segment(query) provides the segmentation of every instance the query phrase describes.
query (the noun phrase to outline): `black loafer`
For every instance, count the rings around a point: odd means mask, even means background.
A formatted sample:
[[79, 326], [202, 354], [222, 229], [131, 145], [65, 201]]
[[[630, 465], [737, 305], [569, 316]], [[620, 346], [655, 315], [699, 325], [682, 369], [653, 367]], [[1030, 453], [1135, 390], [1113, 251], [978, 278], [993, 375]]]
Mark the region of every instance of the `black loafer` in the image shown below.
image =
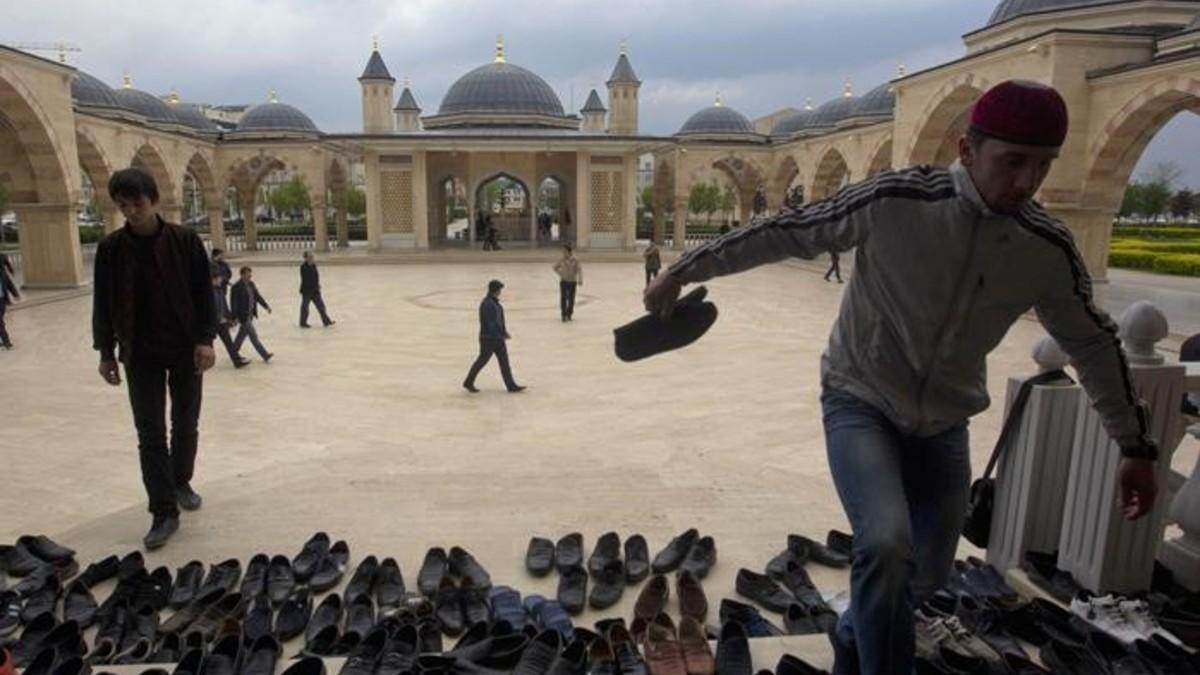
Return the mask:
[[560, 573], [583, 565], [583, 538], [581, 533], [573, 532], [561, 537], [555, 547], [555, 565]]
[[588, 641], [574, 639], [556, 657], [544, 675], [585, 675], [588, 653]]
[[214, 589], [220, 589], [226, 593], [233, 593], [237, 588], [242, 572], [241, 564], [239, 560], [231, 558], [210, 567], [208, 574], [196, 594], [203, 595]]
[[492, 620], [487, 588], [476, 586], [469, 575], [463, 579], [462, 584], [459, 590], [464, 622], [468, 625], [479, 623], [489, 624]]
[[791, 603], [785, 611], [783, 625], [789, 635], [804, 635], [823, 634], [827, 631], [818, 624], [806, 605], [799, 603]]
[[830, 550], [847, 558], [852, 562], [854, 557], [853, 552], [853, 539], [852, 535], [836, 530], [831, 530], [827, 533], [826, 540], [826, 547]]
[[421, 593], [429, 598], [436, 595], [442, 587], [442, 583], [448, 571], [448, 562], [445, 550], [439, 547], [433, 547], [428, 550], [418, 574], [418, 587]]
[[246, 643], [251, 644], [260, 637], [273, 634], [274, 614], [271, 604], [265, 596], [259, 596], [251, 601], [242, 622], [242, 632]]
[[18, 538], [16, 544], [18, 548], [22, 546], [35, 556], [46, 562], [54, 562], [71, 558], [77, 554], [74, 550], [58, 544], [44, 535], [33, 536], [27, 535]]
[[312, 642], [316, 641], [318, 633], [331, 626], [336, 627], [341, 625], [344, 612], [342, 597], [336, 594], [328, 594], [316, 608], [306, 626], [306, 642]]
[[753, 675], [753, 668], [747, 634], [742, 624], [736, 621], [728, 621], [722, 626], [715, 656], [716, 672], [722, 675]]
[[68, 589], [64, 601], [64, 608], [63, 615], [65, 620], [73, 620], [80, 626], [81, 630], [90, 627], [94, 621], [98, 606], [96, 601], [86, 584], [76, 580]]
[[348, 607], [360, 597], [365, 597], [369, 599], [373, 597], [379, 566], [377, 558], [373, 555], [369, 555], [361, 561], [355, 570], [343, 593], [343, 598]]
[[320, 531], [312, 536], [303, 546], [301, 550], [292, 560], [293, 573], [297, 581], [302, 583], [307, 581], [316, 571], [321, 561], [330, 551], [330, 538], [326, 532]]
[[652, 571], [656, 574], [661, 574], [673, 571], [680, 566], [696, 542], [699, 537], [698, 531], [693, 528], [674, 538], [666, 547], [656, 554], [651, 565]]
[[312, 598], [307, 588], [301, 587], [289, 598], [284, 602], [278, 613], [275, 623], [275, 634], [281, 642], [287, 642], [305, 632], [313, 609]]
[[435, 615], [441, 623], [443, 631], [450, 636], [456, 636], [462, 633], [465, 627], [465, 619], [463, 614], [461, 598], [459, 588], [455, 584], [452, 578], [443, 576], [440, 587], [434, 597]]
[[33, 554], [19, 539], [16, 545], [4, 548], [4, 554], [5, 566], [9, 575], [16, 577], [25, 577], [44, 565], [45, 561]]
[[555, 548], [553, 542], [548, 539], [533, 536], [530, 541], [527, 549], [525, 561], [526, 568], [534, 577], [544, 577], [553, 569]]
[[281, 654], [281, 646], [278, 640], [269, 634], [258, 638], [252, 643], [248, 654], [241, 670], [241, 675], [274, 675], [277, 662]]
[[626, 581], [631, 584], [638, 584], [650, 575], [650, 569], [647, 540], [641, 534], [635, 534], [626, 539], [624, 545]]
[[599, 537], [587, 563], [587, 569], [592, 576], [596, 576], [612, 563], [620, 560], [621, 548], [621, 543], [618, 533], [609, 531]]
[[329, 550], [328, 554], [319, 562], [316, 570], [309, 579], [308, 583], [311, 590], [315, 593], [325, 592], [335, 587], [341, 580], [347, 568], [349, 559], [349, 549], [345, 541], [339, 540]]
[[611, 607], [619, 602], [623, 593], [626, 583], [625, 568], [620, 559], [608, 560], [605, 566], [593, 575], [593, 584], [591, 593], [589, 597], [589, 604], [593, 609], [602, 610]]
[[245, 598], [256, 598], [267, 594], [267, 581], [268, 571], [271, 564], [271, 558], [261, 552], [251, 558], [248, 564], [240, 586], [240, 591]]
[[178, 568], [168, 601], [169, 606], [175, 609], [180, 609], [193, 600], [200, 585], [204, 571], [203, 565], [199, 560], [194, 560]]
[[111, 555], [100, 561], [91, 563], [79, 576], [77, 580], [87, 585], [89, 589], [94, 588], [105, 581], [114, 578], [118, 573], [120, 559], [115, 555]]
[[375, 591], [376, 595], [376, 602], [380, 615], [389, 614], [400, 608], [403, 603], [406, 590], [401, 570], [395, 558], [388, 557], [381, 562], [377, 571]]
[[580, 613], [586, 604], [588, 575], [581, 565], [564, 570], [560, 570], [560, 576], [556, 598], [568, 613], [574, 615]]
[[326, 625], [320, 630], [312, 634], [312, 637], [306, 640], [305, 646], [301, 653], [306, 656], [316, 656], [323, 657], [336, 655], [336, 648], [340, 640], [340, 633], [337, 625]]
[[351, 602], [347, 605], [347, 609], [344, 636], [352, 634], [357, 635], [359, 641], [364, 640], [375, 624], [375, 610], [373, 601], [369, 595], [360, 594]]
[[717, 561], [717, 554], [714, 539], [710, 536], [705, 536], [697, 540], [679, 567], [680, 571], [693, 573], [698, 579], [704, 579]]
[[448, 569], [450, 574], [465, 580], [469, 579], [475, 588], [486, 590], [491, 587], [491, 580], [490, 575], [483, 567], [471, 554], [461, 547], [456, 546], [451, 548], [448, 558]]
[[513, 675], [547, 675], [558, 657], [562, 646], [562, 637], [556, 630], [543, 630], [529, 643], [513, 671]]
[[290, 561], [286, 556], [277, 555], [272, 558], [267, 571], [266, 589], [267, 595], [273, 606], [278, 607], [292, 594], [296, 584]]
[[794, 601], [792, 596], [766, 575], [753, 572], [743, 568], [737, 574], [735, 587], [738, 594], [749, 599], [770, 611], [780, 613], [787, 612]]
[[655, 314], [647, 314], [614, 330], [616, 356], [623, 361], [630, 362], [640, 360], [660, 353], [685, 347], [702, 337], [716, 321], [718, 314], [716, 306], [710, 302], [703, 302], [707, 290], [702, 285], [677, 301], [670, 317], [665, 321]]
[[850, 560], [849, 556], [838, 553], [820, 543], [801, 535], [790, 534], [787, 538], [787, 547], [796, 557], [815, 562], [822, 565], [834, 568], [844, 568], [850, 566]]

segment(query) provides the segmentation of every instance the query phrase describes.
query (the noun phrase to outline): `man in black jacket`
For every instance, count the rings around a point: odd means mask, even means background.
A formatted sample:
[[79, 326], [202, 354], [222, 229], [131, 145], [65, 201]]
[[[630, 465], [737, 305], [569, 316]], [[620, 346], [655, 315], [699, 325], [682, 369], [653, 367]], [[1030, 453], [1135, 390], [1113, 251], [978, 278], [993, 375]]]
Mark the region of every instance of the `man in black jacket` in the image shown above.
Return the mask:
[[[158, 189], [151, 175], [133, 168], [114, 172], [107, 189], [126, 220], [126, 226], [108, 235], [98, 246], [94, 266], [93, 347], [100, 352], [99, 375], [113, 387], [121, 384], [118, 359], [124, 364], [130, 401], [138, 434], [140, 465], [154, 521], [143, 542], [147, 549], [160, 548], [179, 527], [179, 509], [198, 510], [203, 500], [191, 489], [198, 439], [198, 424], [202, 395], [202, 373], [213, 366], [214, 311], [208, 257], [198, 236], [190, 230], [164, 221], [157, 213]], [[165, 421], [167, 390], [171, 400], [171, 425], [169, 446]]]
[[498, 300], [504, 284], [497, 280], [491, 280], [488, 286], [488, 293], [482, 301], [479, 308], [480, 332], [480, 352], [463, 383], [463, 387], [473, 394], [479, 391], [473, 384], [479, 372], [495, 353], [500, 365], [502, 377], [508, 391], [512, 393], [523, 391], [526, 387], [516, 384], [511, 373], [505, 341], [512, 338], [506, 329], [503, 308]]
[[213, 297], [215, 330], [235, 367], [240, 370], [251, 362], [240, 355], [235, 348], [229, 329], [231, 314], [228, 308], [226, 294], [222, 287], [226, 278], [221, 271], [216, 263], [211, 263], [210, 268], [210, 273], [212, 280], [212, 289]]
[[302, 297], [302, 302], [300, 314], [300, 328], [309, 328], [308, 319], [310, 302], [315, 305], [321, 317], [323, 325], [327, 327], [335, 323], [328, 315], [321, 295], [319, 279], [319, 272], [314, 260], [312, 252], [306, 251], [303, 255], [304, 261], [300, 267], [300, 274], [301, 278], [300, 293]]
[[230, 295], [231, 301], [231, 312], [235, 321], [239, 322], [239, 329], [234, 342], [234, 352], [239, 352], [244, 340], [248, 337], [264, 362], [269, 362], [274, 355], [267, 351], [260, 341], [257, 332], [254, 322], [257, 317], [257, 308], [260, 304], [271, 314], [271, 308], [258, 291], [252, 280], [252, 268], [244, 266], [239, 270], [240, 280], [233, 285]]

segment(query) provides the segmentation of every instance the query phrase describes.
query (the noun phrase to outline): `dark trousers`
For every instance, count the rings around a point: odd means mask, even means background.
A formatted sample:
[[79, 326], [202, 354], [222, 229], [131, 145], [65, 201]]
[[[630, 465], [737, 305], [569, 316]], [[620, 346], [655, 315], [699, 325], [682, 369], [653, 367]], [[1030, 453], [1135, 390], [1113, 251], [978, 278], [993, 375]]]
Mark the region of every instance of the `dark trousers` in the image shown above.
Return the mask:
[[500, 368], [502, 377], [507, 389], [513, 389], [518, 386], [513, 379], [507, 352], [505, 340], [494, 338], [480, 338], [480, 351], [478, 357], [472, 365], [465, 381], [467, 385], [474, 386], [476, 378], [481, 369], [488, 363], [493, 354], [496, 355]]
[[5, 323], [5, 315], [8, 303], [8, 300], [0, 300], [0, 345], [8, 346], [12, 344]]
[[573, 314], [577, 284], [576, 282], [560, 281], [560, 306], [562, 318], [567, 319], [571, 318]]
[[645, 282], [646, 286], [649, 286], [650, 282], [658, 275], [659, 269], [652, 269], [646, 268], [645, 273], [646, 280]]
[[[149, 510], [156, 516], [178, 515], [175, 489], [188, 486], [193, 476], [198, 440], [198, 424], [202, 398], [202, 375], [196, 373], [192, 352], [188, 350], [170, 362], [136, 361], [125, 366], [129, 395], [138, 437], [139, 455], [143, 481], [149, 500]], [[169, 446], [165, 418], [168, 392], [171, 404], [171, 425]]]
[[239, 324], [239, 328], [233, 344], [234, 351], [238, 352], [245, 339], [249, 338], [254, 348], [265, 361], [270, 354], [262, 344], [259, 339], [254, 323], [254, 319], [251, 318]]
[[229, 356], [230, 360], [236, 364], [241, 358], [238, 354], [229, 331], [227, 324], [222, 323], [217, 326], [216, 331]]
[[840, 273], [840, 262], [838, 256], [834, 255], [831, 258], [831, 264], [824, 276], [824, 280], [828, 281], [831, 275], [835, 275], [838, 282], [841, 283], [842, 279]]
[[300, 313], [300, 324], [305, 325], [308, 323], [309, 309], [310, 302], [315, 305], [324, 325], [329, 325], [331, 321], [327, 314], [325, 305], [319, 290], [316, 294], [302, 294], [302, 301]]

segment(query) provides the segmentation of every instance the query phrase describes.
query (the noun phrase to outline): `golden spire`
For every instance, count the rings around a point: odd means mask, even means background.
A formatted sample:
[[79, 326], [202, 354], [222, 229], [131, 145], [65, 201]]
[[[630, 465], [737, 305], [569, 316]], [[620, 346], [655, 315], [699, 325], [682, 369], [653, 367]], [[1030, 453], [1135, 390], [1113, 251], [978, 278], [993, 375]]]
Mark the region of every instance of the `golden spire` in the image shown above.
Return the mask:
[[168, 102], [173, 105], [176, 105], [180, 103], [180, 98], [178, 94], [176, 89], [172, 86], [171, 92], [168, 97]]
[[495, 63], [505, 63], [503, 35], [498, 33], [496, 43], [496, 48]]
[[406, 88], [410, 88], [411, 86], [411, 81], [410, 79], [407, 75], [404, 80], [404, 87]]
[[716, 96], [714, 106], [717, 107], [721, 107], [723, 106], [723, 102], [720, 94], [719, 91], [716, 94]]
[[804, 109], [807, 111], [811, 111], [814, 109], [812, 97], [807, 97]]
[[279, 103], [276, 90], [272, 88], [269, 94], [269, 103]]
[[620, 42], [619, 53], [624, 56], [628, 54], [627, 43], [626, 39], [622, 39]]
[[373, 51], [380, 51], [380, 39], [378, 34], [372, 36], [372, 47]]
[[849, 98], [853, 97], [853, 91], [852, 84], [849, 79], [844, 82], [843, 95], [845, 98]]
[[128, 74], [124, 74], [122, 82], [122, 87], [125, 89], [132, 89], [133, 85], [132, 78]]

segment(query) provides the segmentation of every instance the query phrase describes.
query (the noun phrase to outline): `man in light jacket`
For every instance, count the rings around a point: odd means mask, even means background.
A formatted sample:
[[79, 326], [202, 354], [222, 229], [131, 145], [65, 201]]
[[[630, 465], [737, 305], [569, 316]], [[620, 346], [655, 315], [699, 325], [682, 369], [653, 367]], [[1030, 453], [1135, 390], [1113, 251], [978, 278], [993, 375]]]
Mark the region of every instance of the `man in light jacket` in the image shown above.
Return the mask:
[[1068, 230], [1033, 200], [1067, 135], [1067, 108], [1059, 92], [1038, 83], [1009, 81], [992, 88], [972, 107], [969, 130], [959, 143], [959, 160], [948, 169], [921, 167], [883, 172], [826, 200], [783, 212], [685, 253], [644, 292], [647, 310], [668, 314], [683, 285], [735, 273], [792, 256], [810, 259], [823, 252], [855, 250], [855, 268], [822, 360], [823, 416], [831, 474], [855, 535], [850, 606], [832, 636], [836, 673], [911, 674], [914, 660], [914, 608], [947, 581], [963, 524], [970, 478], [967, 420], [989, 406], [984, 362], [1014, 322], [1031, 308], [1070, 357], [1083, 385], [1121, 452], [1119, 471], [1121, 506], [1127, 519], [1143, 517], [1154, 505], [1156, 446], [1150, 435], [1148, 409], [1139, 398], [1113, 321], [1094, 305], [1089, 277]]
[[572, 321], [577, 287], [583, 283], [582, 269], [580, 261], [573, 256], [572, 245], [564, 244], [562, 258], [554, 264], [553, 269], [558, 275], [560, 279], [560, 304], [561, 318], [563, 322]]

